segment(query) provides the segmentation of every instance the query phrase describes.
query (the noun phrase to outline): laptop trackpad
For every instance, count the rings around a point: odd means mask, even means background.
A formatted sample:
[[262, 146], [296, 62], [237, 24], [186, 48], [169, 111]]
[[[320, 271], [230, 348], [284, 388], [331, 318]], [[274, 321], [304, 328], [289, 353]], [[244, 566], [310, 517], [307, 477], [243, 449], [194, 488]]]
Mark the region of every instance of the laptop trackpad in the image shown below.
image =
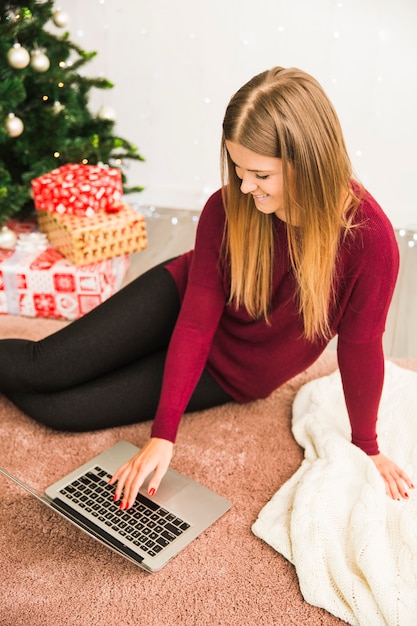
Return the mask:
[[[178, 473], [170, 468], [163, 478], [155, 495], [155, 500], [163, 506], [172, 498], [182, 490], [189, 485], [189, 478]], [[148, 497], [147, 490], [151, 474], [145, 481], [140, 491], [146, 496]]]

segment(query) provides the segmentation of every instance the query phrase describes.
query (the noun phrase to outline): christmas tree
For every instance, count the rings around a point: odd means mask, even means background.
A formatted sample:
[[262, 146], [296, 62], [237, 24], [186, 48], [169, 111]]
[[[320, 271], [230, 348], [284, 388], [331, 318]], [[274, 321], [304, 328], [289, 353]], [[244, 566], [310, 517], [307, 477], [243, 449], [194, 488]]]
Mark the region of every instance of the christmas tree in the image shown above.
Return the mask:
[[68, 32], [56, 34], [48, 28], [48, 22], [64, 29], [70, 19], [63, 10], [54, 8], [54, 0], [14, 0], [0, 3], [0, 226], [11, 216], [20, 217], [33, 210], [30, 180], [66, 163], [106, 164], [121, 169], [125, 193], [142, 190], [141, 186], [127, 188], [123, 165], [125, 159], [143, 160], [136, 147], [126, 140], [114, 135], [115, 119], [105, 107], [95, 115], [88, 108], [89, 93], [92, 88], [110, 89], [114, 86], [106, 78], [89, 78], [79, 72], [97, 53], [85, 51], [70, 41]]

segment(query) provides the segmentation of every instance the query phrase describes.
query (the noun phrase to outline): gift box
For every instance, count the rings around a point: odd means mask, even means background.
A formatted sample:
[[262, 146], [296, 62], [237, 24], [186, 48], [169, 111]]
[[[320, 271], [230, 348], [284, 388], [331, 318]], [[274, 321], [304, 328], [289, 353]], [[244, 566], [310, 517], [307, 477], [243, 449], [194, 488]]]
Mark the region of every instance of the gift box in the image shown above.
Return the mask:
[[67, 164], [33, 180], [32, 185], [35, 206], [40, 230], [46, 234], [53, 247], [58, 250], [75, 265], [81, 266], [145, 249], [147, 245], [145, 221], [144, 216], [122, 202], [122, 182], [120, 170], [108, 167], [78, 164]]
[[95, 165], [73, 164], [66, 164], [31, 181], [34, 202], [37, 209], [62, 214], [82, 216], [90, 216], [102, 210], [111, 210], [121, 203], [123, 191], [121, 173], [119, 169]]
[[122, 255], [139, 251], [147, 247], [147, 239], [145, 219], [143, 215], [126, 204], [122, 204], [117, 213], [109, 213], [103, 210], [88, 216], [81, 216], [45, 211], [36, 211], [40, 230], [46, 234], [53, 247], [58, 250], [75, 265], [79, 266]]
[[[80, 317], [108, 298], [120, 288], [129, 266], [129, 255], [123, 255], [78, 268], [51, 246], [45, 236], [35, 232], [32, 225], [16, 228], [20, 235], [14, 250], [0, 249], [0, 313], [20, 315], [31, 317], [44, 317], [73, 320]], [[15, 229], [16, 225], [9, 222], [8, 227]]]

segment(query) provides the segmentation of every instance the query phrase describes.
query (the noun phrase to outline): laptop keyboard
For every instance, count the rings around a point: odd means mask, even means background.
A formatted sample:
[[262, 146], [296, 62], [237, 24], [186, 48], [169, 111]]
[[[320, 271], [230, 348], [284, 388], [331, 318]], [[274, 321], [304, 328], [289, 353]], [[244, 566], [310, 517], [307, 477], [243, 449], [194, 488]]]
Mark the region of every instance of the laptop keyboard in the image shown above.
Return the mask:
[[150, 556], [155, 556], [190, 527], [188, 523], [176, 516], [141, 494], [138, 494], [136, 501], [132, 508], [127, 511], [121, 511], [118, 506], [113, 500], [114, 486], [107, 484], [112, 476], [98, 466], [60, 490], [60, 493], [112, 530], [118, 534], [119, 538], [123, 543], [127, 541], [143, 550]]

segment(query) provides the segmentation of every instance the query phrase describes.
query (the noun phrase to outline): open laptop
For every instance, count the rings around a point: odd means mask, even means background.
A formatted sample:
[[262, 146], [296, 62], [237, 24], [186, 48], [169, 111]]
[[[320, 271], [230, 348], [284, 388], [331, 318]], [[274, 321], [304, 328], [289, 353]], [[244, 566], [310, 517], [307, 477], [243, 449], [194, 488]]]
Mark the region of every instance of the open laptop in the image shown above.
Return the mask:
[[45, 504], [59, 513], [89, 535], [149, 572], [154, 572], [159, 570], [230, 508], [232, 504], [226, 499], [186, 476], [170, 468], [165, 475], [155, 496], [151, 499], [146, 495], [147, 479], [141, 489], [134, 505], [127, 511], [121, 511], [113, 499], [115, 487], [108, 485], [108, 481], [119, 467], [137, 453], [139, 449], [129, 442], [121, 441], [73, 471], [46, 489], [45, 494], [40, 493], [0, 467], [0, 472], [12, 480]]

